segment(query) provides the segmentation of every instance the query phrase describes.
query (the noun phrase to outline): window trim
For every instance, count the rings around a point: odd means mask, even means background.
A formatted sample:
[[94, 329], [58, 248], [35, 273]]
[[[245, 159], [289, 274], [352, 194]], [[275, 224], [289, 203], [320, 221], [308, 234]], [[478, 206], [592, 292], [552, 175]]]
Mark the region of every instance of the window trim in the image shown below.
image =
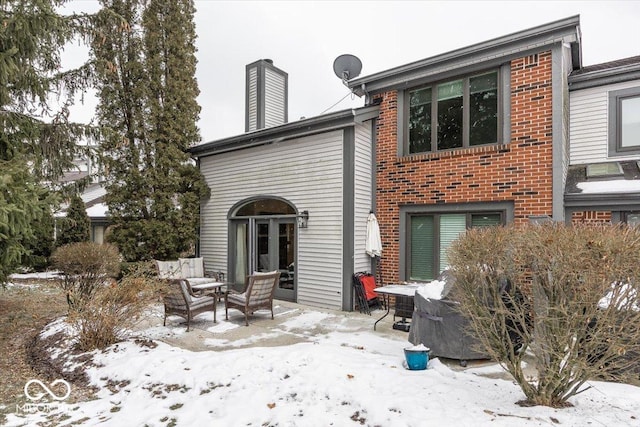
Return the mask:
[[[482, 147], [499, 145], [509, 140], [510, 125], [508, 127], [510, 114], [510, 68], [506, 63], [505, 65], [458, 75], [450, 75], [445, 78], [432, 81], [398, 91], [397, 108], [398, 112], [397, 118], [398, 156], [406, 156], [421, 155], [439, 153]], [[437, 126], [432, 126], [431, 151], [409, 153], [409, 142], [410, 92], [427, 88], [432, 88], [432, 100], [437, 98], [437, 86], [458, 80], [463, 80], [463, 126], [462, 135], [463, 143], [461, 147], [437, 150]], [[493, 72], [497, 73], [497, 129], [496, 142], [477, 145], [469, 145], [470, 134], [469, 99], [469, 82], [471, 78]], [[432, 102], [432, 120], [437, 122], [437, 102]]]
[[[511, 201], [503, 202], [488, 202], [466, 203], [443, 205], [406, 205], [400, 206], [399, 236], [400, 242], [399, 248], [400, 252], [399, 274], [398, 276], [400, 281], [404, 281], [409, 280], [410, 262], [410, 217], [418, 215], [427, 215], [466, 214], [468, 224], [472, 214], [487, 213], [500, 213], [503, 224], [508, 224], [513, 222], [514, 218], [514, 203]], [[435, 239], [439, 243], [439, 232]]]
[[608, 153], [609, 157], [615, 157], [635, 155], [640, 154], [640, 145], [635, 147], [623, 148], [620, 146], [621, 124], [620, 118], [621, 106], [621, 101], [630, 98], [640, 98], [640, 87], [633, 87], [609, 92], [608, 119]]

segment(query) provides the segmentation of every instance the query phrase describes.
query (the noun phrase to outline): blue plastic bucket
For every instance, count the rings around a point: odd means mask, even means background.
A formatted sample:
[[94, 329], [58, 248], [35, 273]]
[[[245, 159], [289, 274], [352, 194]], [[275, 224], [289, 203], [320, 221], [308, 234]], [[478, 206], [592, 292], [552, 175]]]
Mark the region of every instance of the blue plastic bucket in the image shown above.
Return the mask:
[[429, 349], [421, 349], [405, 348], [404, 353], [406, 361], [407, 366], [409, 370], [424, 370], [427, 368], [429, 357]]

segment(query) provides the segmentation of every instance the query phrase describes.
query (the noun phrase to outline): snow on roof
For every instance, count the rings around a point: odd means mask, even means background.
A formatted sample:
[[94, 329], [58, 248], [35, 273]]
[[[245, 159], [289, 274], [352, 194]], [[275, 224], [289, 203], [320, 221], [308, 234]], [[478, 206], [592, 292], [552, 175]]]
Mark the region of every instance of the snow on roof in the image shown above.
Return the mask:
[[106, 204], [102, 203], [98, 203], [86, 209], [87, 214], [90, 218], [99, 217], [106, 217], [108, 212], [108, 208]]
[[617, 193], [640, 192], [640, 180], [627, 180], [621, 179], [619, 180], [608, 180], [589, 182], [583, 182], [577, 183], [577, 187], [584, 193]]

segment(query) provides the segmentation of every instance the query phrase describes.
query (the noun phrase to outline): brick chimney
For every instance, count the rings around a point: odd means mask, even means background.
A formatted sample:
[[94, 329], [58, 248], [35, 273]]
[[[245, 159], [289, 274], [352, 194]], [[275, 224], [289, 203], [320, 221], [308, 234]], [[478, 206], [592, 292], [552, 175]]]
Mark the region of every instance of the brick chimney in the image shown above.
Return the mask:
[[288, 119], [288, 74], [274, 66], [271, 59], [261, 59], [246, 66], [246, 99], [245, 132], [249, 132], [286, 123]]

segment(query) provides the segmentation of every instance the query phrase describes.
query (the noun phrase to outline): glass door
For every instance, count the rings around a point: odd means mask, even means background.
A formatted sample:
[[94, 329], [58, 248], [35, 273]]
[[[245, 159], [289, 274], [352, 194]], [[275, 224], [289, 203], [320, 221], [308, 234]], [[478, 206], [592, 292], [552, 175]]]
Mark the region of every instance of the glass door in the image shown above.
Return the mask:
[[236, 290], [244, 289], [246, 276], [255, 271], [262, 272], [278, 270], [281, 274], [275, 293], [277, 299], [296, 301], [297, 280], [296, 275], [296, 257], [297, 237], [296, 210], [292, 205], [283, 200], [275, 198], [257, 198], [248, 200], [233, 211], [230, 217], [229, 240], [229, 280]]
[[291, 219], [279, 219], [277, 225], [277, 267], [281, 274], [280, 281], [275, 294], [276, 298], [285, 300], [296, 301], [296, 277], [295, 254], [296, 238], [295, 233], [296, 227], [295, 220]]
[[229, 282], [231, 282], [234, 289], [239, 291], [244, 289], [246, 278], [251, 268], [250, 264], [252, 248], [251, 241], [249, 238], [250, 234], [249, 220], [231, 221], [231, 236], [230, 234], [232, 253], [232, 263], [230, 266]]
[[255, 242], [256, 252], [255, 265], [258, 265], [257, 271], [264, 272], [277, 270], [281, 273], [280, 280], [275, 292], [275, 298], [286, 300], [295, 301], [295, 220], [290, 218], [272, 218], [268, 219], [256, 219], [255, 234]]

